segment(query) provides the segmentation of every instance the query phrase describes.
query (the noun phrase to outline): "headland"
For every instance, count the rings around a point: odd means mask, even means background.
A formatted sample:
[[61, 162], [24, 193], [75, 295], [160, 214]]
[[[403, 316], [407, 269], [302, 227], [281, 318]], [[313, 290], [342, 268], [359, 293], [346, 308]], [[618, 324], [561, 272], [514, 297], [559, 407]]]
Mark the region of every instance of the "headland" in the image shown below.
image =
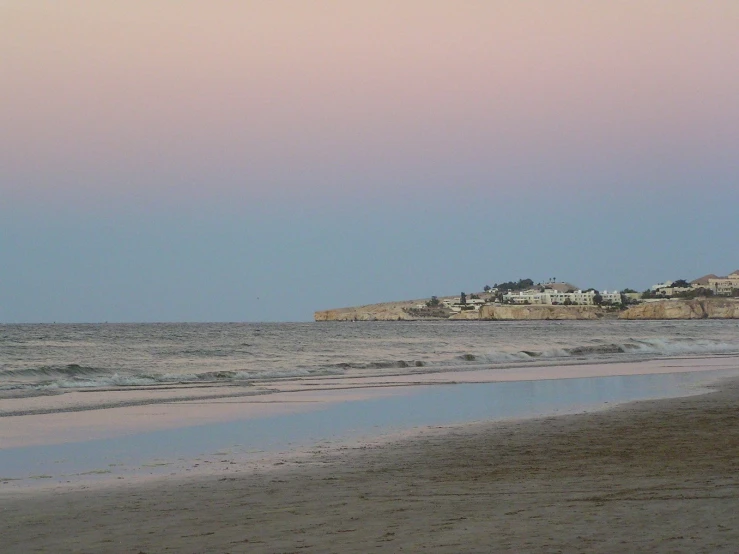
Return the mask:
[[739, 319], [739, 298], [711, 298], [691, 299], [665, 299], [642, 303], [626, 307], [623, 310], [594, 305], [586, 306], [542, 305], [482, 305], [478, 309], [455, 312], [440, 310], [426, 311], [418, 307], [421, 301], [402, 301], [320, 311], [315, 312], [314, 317], [315, 321], [400, 321], [455, 320], [505, 321], [518, 320], [584, 320], [607, 319], [647, 320], [654, 319]]
[[589, 320], [609, 318], [634, 319], [739, 319], [739, 269], [724, 278], [711, 274], [688, 282], [683, 279], [659, 283], [640, 293], [632, 289], [598, 291], [594, 288], [582, 289], [567, 282], [556, 282], [553, 278], [544, 283], [536, 283], [531, 279], [521, 279], [484, 287], [482, 292], [467, 294], [463, 292], [458, 296], [436, 297], [318, 311], [314, 314], [314, 321], [378, 321], [473, 320], [503, 321], [518, 320]]

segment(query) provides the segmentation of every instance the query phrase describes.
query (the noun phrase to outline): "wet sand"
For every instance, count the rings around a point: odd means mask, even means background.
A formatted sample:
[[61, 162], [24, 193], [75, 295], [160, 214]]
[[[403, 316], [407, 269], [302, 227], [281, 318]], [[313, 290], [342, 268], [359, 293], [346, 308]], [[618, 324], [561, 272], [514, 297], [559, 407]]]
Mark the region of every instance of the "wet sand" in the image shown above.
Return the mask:
[[331, 376], [266, 380], [257, 385], [173, 385], [112, 390], [107, 388], [75, 390], [58, 394], [0, 399], [0, 449], [33, 445], [58, 444], [123, 436], [134, 433], [180, 428], [192, 425], [239, 420], [308, 411], [320, 405], [403, 394], [402, 388], [409, 390], [425, 385], [538, 381], [580, 378], [712, 372], [724, 370], [736, 370], [739, 366], [739, 358], [717, 356], [710, 358], [674, 358], [622, 363], [578, 363], [556, 366], [527, 366], [452, 372], [428, 372], [367, 377]]
[[74, 490], [0, 493], [0, 534], [3, 552], [148, 552], [402, 552], [736, 552], [739, 536], [739, 379], [722, 383], [719, 392], [683, 398], [637, 402], [601, 412], [502, 423], [474, 424], [426, 431], [415, 437], [387, 444], [317, 450], [312, 454], [226, 475], [186, 479], [180, 476], [148, 482]]

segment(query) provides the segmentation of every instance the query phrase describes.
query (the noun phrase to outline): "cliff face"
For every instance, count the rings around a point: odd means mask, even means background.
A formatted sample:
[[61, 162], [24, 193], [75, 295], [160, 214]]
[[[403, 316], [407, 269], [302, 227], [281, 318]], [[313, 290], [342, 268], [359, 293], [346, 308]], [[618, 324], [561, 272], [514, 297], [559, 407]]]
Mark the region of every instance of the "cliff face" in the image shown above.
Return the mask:
[[487, 305], [481, 308], [480, 315], [480, 319], [485, 320], [590, 320], [602, 318], [605, 312], [600, 308], [595, 306], [548, 306], [550, 305], [492, 306]]
[[[487, 305], [482, 307], [480, 311], [465, 311], [455, 314], [448, 318], [452, 320], [592, 320], [604, 317], [605, 313], [603, 309], [595, 306], [548, 306], [544, 305], [496, 306]], [[412, 309], [422, 301], [396, 302], [370, 305], [357, 307], [320, 311], [315, 312], [314, 317], [315, 321], [401, 321], [431, 319], [443, 320], [447, 317], [419, 317]]]
[[349, 308], [344, 308], [329, 310], [315, 312], [314, 317], [315, 321], [389, 321], [412, 320], [419, 319], [410, 315], [406, 310], [417, 304], [417, 302], [392, 302]]
[[475, 311], [462, 311], [451, 316], [447, 319], [454, 320], [479, 320], [480, 316], [479, 312]]
[[[676, 319], [739, 319], [739, 300], [726, 298], [710, 298], [691, 300], [668, 300], [641, 304], [632, 307], [620, 313], [619, 318], [635, 320]], [[454, 315], [448, 319], [483, 320], [592, 320], [613, 316], [596, 306], [509, 305], [502, 306], [485, 305], [478, 311], [466, 311]], [[404, 321], [426, 319], [444, 319], [437, 317], [419, 317], [413, 310], [421, 301], [383, 303], [357, 307], [318, 311], [314, 315], [315, 321]]]
[[679, 300], [666, 300], [658, 302], [646, 303], [631, 307], [620, 314], [619, 318], [636, 320], [651, 319], [739, 319], [739, 301], [730, 299], [709, 298], [711, 299]]

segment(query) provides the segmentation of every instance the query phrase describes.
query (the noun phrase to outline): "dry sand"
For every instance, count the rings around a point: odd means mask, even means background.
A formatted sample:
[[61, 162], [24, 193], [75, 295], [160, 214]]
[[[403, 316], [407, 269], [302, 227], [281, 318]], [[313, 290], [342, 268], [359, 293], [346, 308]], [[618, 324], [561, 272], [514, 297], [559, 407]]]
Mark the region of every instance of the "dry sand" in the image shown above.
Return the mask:
[[739, 541], [739, 380], [723, 384], [719, 392], [686, 398], [639, 402], [596, 413], [450, 428], [383, 446], [324, 451], [268, 470], [235, 473], [230, 476], [183, 478], [82, 490], [28, 493], [5, 493], [0, 498], [0, 549], [3, 553], [62, 552], [110, 553], [368, 552], [737, 552]]

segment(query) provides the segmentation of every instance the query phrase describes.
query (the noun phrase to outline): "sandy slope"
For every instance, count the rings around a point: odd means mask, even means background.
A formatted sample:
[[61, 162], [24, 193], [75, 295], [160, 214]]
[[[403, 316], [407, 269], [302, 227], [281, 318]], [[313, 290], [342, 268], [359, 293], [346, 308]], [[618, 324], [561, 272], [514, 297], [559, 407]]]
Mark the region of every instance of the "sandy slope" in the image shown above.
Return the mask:
[[735, 552], [739, 539], [739, 383], [731, 382], [718, 393], [681, 399], [636, 403], [605, 412], [514, 423], [476, 425], [433, 431], [419, 438], [380, 447], [317, 453], [311, 458], [265, 471], [187, 481], [180, 479], [143, 485], [28, 495], [0, 496], [0, 539], [3, 553], [54, 552], [421, 552]]

